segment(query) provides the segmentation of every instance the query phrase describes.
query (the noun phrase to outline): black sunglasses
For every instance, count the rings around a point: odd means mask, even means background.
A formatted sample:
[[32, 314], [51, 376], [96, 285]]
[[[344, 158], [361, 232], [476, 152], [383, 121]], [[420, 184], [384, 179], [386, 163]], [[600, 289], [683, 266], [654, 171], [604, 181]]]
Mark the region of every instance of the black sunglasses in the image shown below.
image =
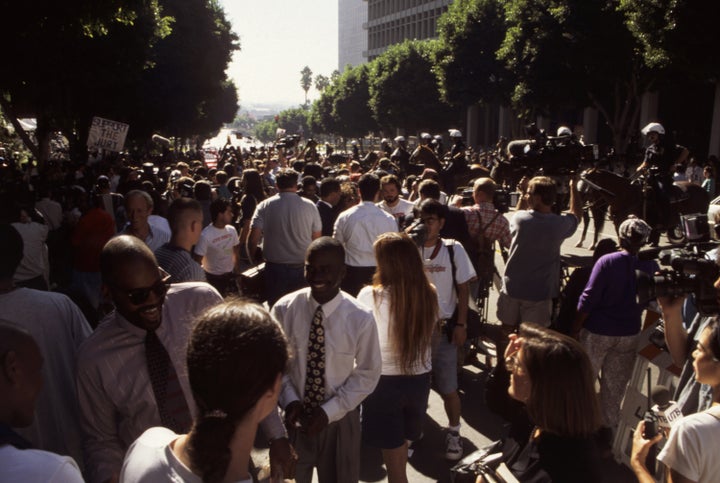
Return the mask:
[[155, 293], [156, 296], [160, 298], [164, 297], [167, 293], [169, 289], [171, 275], [162, 269], [158, 267], [161, 278], [153, 285], [149, 287], [138, 288], [124, 291], [125, 294], [130, 302], [134, 305], [139, 305], [145, 303], [149, 297], [151, 292]]

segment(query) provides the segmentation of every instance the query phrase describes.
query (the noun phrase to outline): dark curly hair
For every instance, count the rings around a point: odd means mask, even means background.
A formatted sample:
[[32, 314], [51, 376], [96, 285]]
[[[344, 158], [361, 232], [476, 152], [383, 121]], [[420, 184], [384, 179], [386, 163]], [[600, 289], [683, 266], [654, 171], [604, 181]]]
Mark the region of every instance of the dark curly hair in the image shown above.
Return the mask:
[[280, 327], [262, 307], [254, 303], [235, 299], [212, 308], [198, 318], [189, 342], [187, 353], [187, 363], [190, 386], [198, 409], [198, 414], [188, 439], [188, 454], [193, 467], [206, 483], [219, 482], [225, 476], [231, 455], [229, 445], [238, 424], [255, 405], [262, 395], [273, 386], [279, 374], [285, 371], [288, 359], [287, 341]]

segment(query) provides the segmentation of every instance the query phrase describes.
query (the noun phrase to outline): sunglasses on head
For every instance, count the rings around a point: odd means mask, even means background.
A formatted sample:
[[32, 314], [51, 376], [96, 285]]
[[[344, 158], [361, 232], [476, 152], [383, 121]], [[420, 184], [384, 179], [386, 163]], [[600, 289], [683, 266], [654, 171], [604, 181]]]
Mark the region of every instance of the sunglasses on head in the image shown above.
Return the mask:
[[128, 290], [124, 290], [125, 294], [130, 302], [135, 305], [139, 305], [145, 303], [148, 299], [152, 291], [156, 296], [160, 298], [164, 297], [167, 293], [169, 288], [171, 275], [166, 272], [162, 268], [158, 267], [159, 273], [161, 278], [156, 283], [149, 287], [145, 287]]

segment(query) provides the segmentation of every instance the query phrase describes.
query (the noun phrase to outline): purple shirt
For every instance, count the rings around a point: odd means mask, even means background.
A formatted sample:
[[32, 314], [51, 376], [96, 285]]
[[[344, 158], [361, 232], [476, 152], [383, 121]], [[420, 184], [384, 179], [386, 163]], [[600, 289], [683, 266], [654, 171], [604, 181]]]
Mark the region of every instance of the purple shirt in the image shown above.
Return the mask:
[[636, 291], [635, 270], [640, 270], [652, 275], [658, 268], [656, 262], [651, 260], [643, 261], [625, 251], [620, 251], [605, 255], [598, 259], [594, 266], [589, 280], [579, 300], [577, 311], [589, 314], [584, 326], [589, 331], [596, 334], [610, 336], [623, 336], [634, 335], [640, 332], [641, 326], [641, 315], [644, 307], [636, 303]]

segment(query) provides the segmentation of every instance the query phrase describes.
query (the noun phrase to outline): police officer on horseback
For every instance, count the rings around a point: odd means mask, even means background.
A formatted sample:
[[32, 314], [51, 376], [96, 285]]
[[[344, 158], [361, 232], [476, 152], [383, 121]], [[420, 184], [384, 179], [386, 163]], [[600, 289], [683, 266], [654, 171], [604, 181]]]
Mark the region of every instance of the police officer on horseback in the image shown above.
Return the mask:
[[392, 153], [392, 149], [390, 145], [390, 141], [386, 138], [382, 138], [381, 142], [380, 143], [380, 150], [383, 154], [383, 157], [390, 157]]
[[460, 130], [454, 129], [450, 129], [449, 132], [450, 137], [453, 143], [450, 153], [451, 159], [455, 159], [460, 153], [464, 158], [466, 147], [462, 139], [462, 134]]
[[403, 173], [406, 173], [410, 160], [410, 154], [407, 150], [406, 145], [406, 141], [404, 136], [397, 136], [394, 140], [397, 146], [395, 150], [390, 156], [390, 160], [399, 167]]
[[435, 153], [438, 158], [442, 159], [445, 153], [445, 147], [444, 149], [443, 139], [442, 135], [437, 135], [433, 136], [433, 139], [431, 143], [434, 148]]
[[637, 167], [637, 172], [650, 171], [649, 179], [652, 187], [656, 194], [656, 203], [659, 220], [661, 224], [670, 224], [673, 220], [667, 220], [663, 213], [670, 214], [671, 192], [673, 183], [672, 176], [672, 169], [675, 165], [684, 163], [688, 155], [688, 149], [679, 145], [675, 145], [665, 133], [664, 127], [660, 123], [651, 122], [640, 131], [647, 137], [648, 143], [643, 162]]

